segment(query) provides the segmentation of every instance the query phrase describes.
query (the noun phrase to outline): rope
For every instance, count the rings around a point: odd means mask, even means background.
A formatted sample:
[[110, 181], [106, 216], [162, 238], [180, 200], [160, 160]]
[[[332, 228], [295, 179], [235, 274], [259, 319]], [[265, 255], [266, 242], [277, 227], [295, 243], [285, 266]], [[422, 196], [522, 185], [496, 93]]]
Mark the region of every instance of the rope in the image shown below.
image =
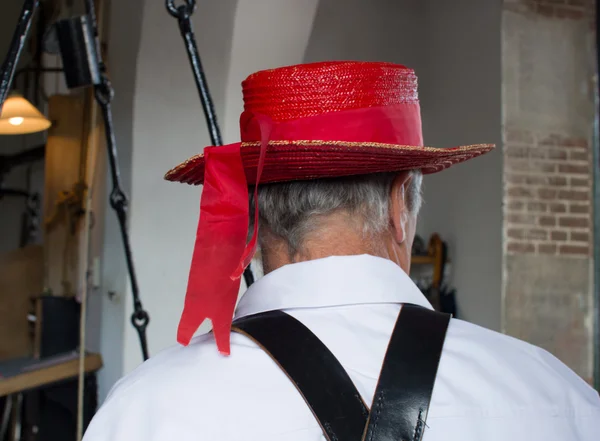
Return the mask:
[[[87, 300], [89, 288], [90, 260], [90, 233], [92, 225], [92, 212], [93, 194], [98, 150], [98, 135], [94, 133], [94, 136], [90, 136], [89, 143], [87, 175], [88, 191], [85, 200], [84, 211], [85, 209], [82, 244], [83, 252], [79, 255], [84, 256], [84, 263], [80, 267], [79, 279], [82, 283], [81, 290], [80, 329], [78, 385], [77, 428], [77, 441], [81, 441], [83, 434], [84, 387], [85, 367], [86, 332], [87, 312]], [[89, 119], [93, 122], [97, 121], [97, 107], [94, 102], [90, 99], [91, 110]], [[91, 125], [92, 130], [95, 125]]]
[[[95, 92], [91, 91], [89, 95], [90, 116], [88, 142], [88, 165], [86, 171], [86, 180], [88, 187], [84, 207], [85, 212], [83, 232], [83, 252], [80, 256], [85, 256], [84, 264], [80, 266], [80, 272], [79, 279], [82, 283], [81, 296], [80, 323], [79, 360], [78, 377], [77, 420], [77, 441], [82, 441], [83, 435], [83, 427], [85, 379], [85, 354], [86, 342], [87, 302], [90, 267], [90, 232], [92, 225], [92, 208], [98, 150], [98, 142], [99, 132], [94, 132], [98, 119], [98, 107], [93, 98]], [[102, 29], [104, 11], [100, 0], [97, 15], [97, 30]], [[90, 13], [95, 13], [92, 2]]]

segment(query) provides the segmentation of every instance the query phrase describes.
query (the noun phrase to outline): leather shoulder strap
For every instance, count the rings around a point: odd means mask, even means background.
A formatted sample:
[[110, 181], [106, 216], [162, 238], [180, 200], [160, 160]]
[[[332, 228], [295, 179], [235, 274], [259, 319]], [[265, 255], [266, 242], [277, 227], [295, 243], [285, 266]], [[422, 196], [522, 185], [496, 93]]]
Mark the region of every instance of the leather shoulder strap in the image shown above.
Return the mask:
[[368, 410], [346, 371], [332, 353], [309, 329], [296, 319], [281, 311], [272, 311], [239, 319], [234, 322], [232, 330], [250, 338], [266, 351], [288, 376], [309, 406], [321, 426], [328, 441], [361, 441], [368, 417]]
[[246, 317], [234, 323], [233, 331], [243, 334], [257, 343], [285, 372], [308, 404], [329, 441], [421, 441], [424, 432], [427, 415], [450, 316], [414, 305], [404, 304], [391, 337], [376, 390], [370, 414], [347, 373], [332, 353], [310, 330], [297, 320], [281, 311], [274, 311]]
[[400, 313], [390, 341], [375, 394], [367, 428], [365, 432], [364, 441], [420, 441], [423, 435], [434, 384], [446, 334], [451, 316], [413, 305], [405, 304]]

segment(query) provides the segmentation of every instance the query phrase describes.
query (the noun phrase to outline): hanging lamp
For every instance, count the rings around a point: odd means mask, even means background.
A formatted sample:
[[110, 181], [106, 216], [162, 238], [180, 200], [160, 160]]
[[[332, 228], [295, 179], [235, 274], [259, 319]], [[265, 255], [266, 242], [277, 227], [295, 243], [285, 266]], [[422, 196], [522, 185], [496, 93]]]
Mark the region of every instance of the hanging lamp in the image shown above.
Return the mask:
[[51, 121], [46, 118], [35, 106], [21, 95], [13, 92], [5, 102], [0, 115], [0, 135], [17, 135], [33, 133], [47, 130], [51, 125]]

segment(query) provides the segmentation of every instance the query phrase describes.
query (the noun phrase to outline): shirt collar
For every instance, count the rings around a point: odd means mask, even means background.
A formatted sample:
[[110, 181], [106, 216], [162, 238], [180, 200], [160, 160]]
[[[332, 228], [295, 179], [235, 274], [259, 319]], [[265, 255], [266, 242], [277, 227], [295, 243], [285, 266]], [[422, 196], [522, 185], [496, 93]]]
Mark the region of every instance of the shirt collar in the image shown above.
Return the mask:
[[251, 286], [241, 298], [236, 311], [236, 318], [268, 311], [366, 304], [380, 304], [391, 303], [395, 304], [410, 303], [433, 309], [431, 305], [406, 273], [398, 266], [389, 260], [368, 255], [357, 256], [337, 256], [286, 265], [266, 275]]

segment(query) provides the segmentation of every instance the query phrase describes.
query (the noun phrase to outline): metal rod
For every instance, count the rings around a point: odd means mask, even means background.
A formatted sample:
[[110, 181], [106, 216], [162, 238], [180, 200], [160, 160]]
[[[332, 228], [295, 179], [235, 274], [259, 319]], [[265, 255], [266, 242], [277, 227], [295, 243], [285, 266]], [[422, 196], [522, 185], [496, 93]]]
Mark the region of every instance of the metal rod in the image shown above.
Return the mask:
[[29, 32], [33, 19], [34, 14], [39, 5], [39, 0], [25, 0], [12, 40], [10, 44], [8, 53], [2, 65], [0, 72], [0, 111], [1, 111], [12, 85], [17, 66]]
[[139, 287], [132, 255], [131, 245], [127, 229], [127, 210], [128, 202], [127, 197], [122, 189], [121, 179], [119, 170], [111, 107], [109, 99], [102, 95], [102, 89], [97, 89], [96, 94], [102, 110], [104, 122], [111, 178], [113, 187], [110, 196], [110, 202], [111, 206], [116, 212], [119, 224], [129, 276], [132, 293], [134, 311], [130, 320], [138, 333], [144, 362], [149, 356], [145, 331], [149, 321], [149, 317], [146, 311], [143, 310], [139, 294]]
[[8, 188], [0, 188], [0, 199], [4, 197], [5, 196], [17, 196], [27, 198], [31, 195], [29, 192], [25, 190]]
[[595, 96], [596, 106], [596, 114], [593, 145], [593, 200], [592, 204], [593, 216], [593, 245], [594, 273], [593, 278], [594, 300], [594, 315], [593, 319], [594, 323], [593, 349], [594, 359], [594, 380], [596, 390], [600, 391], [600, 0], [596, 0], [596, 53], [597, 59], [595, 80], [597, 88]]
[[189, 14], [179, 14], [177, 18], [181, 34], [186, 47], [189, 60], [204, 112], [212, 145], [219, 146], [223, 144], [212, 99], [208, 90], [206, 78], [197, 46]]
[[45, 144], [42, 144], [11, 155], [0, 155], [0, 170], [3, 167], [10, 168], [24, 164], [33, 162], [44, 159], [45, 155]]
[[[191, 18], [196, 6], [195, 0], [185, 0], [185, 3], [179, 6], [175, 6], [175, 0], [166, 0], [166, 6], [170, 15], [177, 19], [181, 35], [184, 41], [187, 53], [205, 116], [212, 145], [219, 146], [223, 144], [221, 135], [213, 102], [208, 87], [206, 78], [202, 64], [191, 22]], [[245, 270], [243, 275], [247, 287], [250, 287], [254, 282], [254, 277], [250, 264]]]

